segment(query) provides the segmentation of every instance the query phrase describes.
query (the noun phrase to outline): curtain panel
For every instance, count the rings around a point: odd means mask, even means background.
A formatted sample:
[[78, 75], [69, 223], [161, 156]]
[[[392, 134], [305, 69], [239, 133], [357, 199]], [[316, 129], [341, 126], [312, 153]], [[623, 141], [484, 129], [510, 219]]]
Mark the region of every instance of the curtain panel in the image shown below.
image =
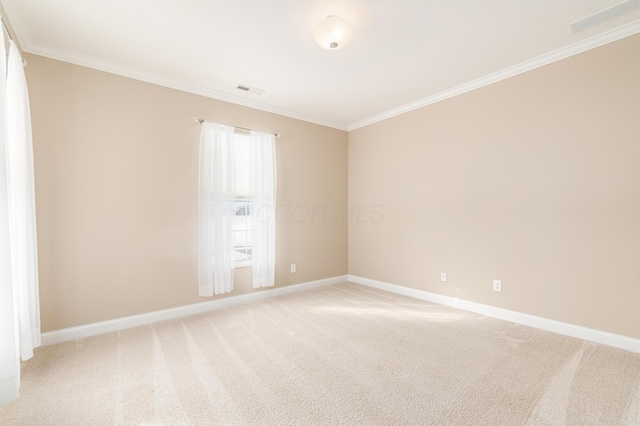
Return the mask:
[[199, 296], [210, 296], [227, 293], [233, 291], [234, 271], [234, 260], [233, 256], [235, 221], [235, 170], [233, 136], [235, 128], [214, 123], [202, 122], [199, 155], [199, 174], [198, 260]]
[[8, 61], [7, 90], [7, 126], [8, 134], [7, 164], [9, 195], [9, 212], [12, 278], [15, 291], [14, 296], [18, 310], [19, 346], [21, 358], [25, 360], [33, 357], [33, 348], [41, 345], [40, 329], [37, 244], [36, 237], [36, 224], [34, 170], [30, 110], [23, 60], [15, 44], [11, 41]]
[[252, 283], [254, 288], [273, 286], [275, 282], [276, 215], [276, 188], [277, 184], [275, 148], [275, 138], [274, 134], [268, 134], [251, 131], [251, 158], [250, 179], [252, 196], [254, 207], [251, 213], [252, 237]]
[[33, 349], [40, 346], [40, 324], [35, 207], [34, 174], [30, 116], [28, 94], [22, 58], [14, 42], [10, 42], [8, 62], [6, 62], [5, 41], [3, 33], [0, 50], [0, 404], [6, 403], [18, 397], [20, 384], [20, 360], [29, 360], [33, 355]]
[[7, 149], [6, 108], [6, 59], [4, 32], [0, 41], [0, 404], [8, 402], [18, 397], [20, 380], [19, 371], [20, 367], [19, 362], [18, 339], [14, 306], [9, 233], [8, 185], [6, 153]]

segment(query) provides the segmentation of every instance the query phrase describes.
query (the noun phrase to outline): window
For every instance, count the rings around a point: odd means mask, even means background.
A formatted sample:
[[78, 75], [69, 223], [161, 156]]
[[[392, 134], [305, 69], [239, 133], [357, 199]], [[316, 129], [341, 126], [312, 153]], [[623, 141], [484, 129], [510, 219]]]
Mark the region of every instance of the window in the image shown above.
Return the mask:
[[234, 133], [235, 167], [235, 180], [236, 186], [234, 242], [234, 261], [236, 267], [249, 266], [252, 255], [251, 221], [252, 197], [250, 186], [250, 136], [243, 133]]
[[198, 269], [199, 295], [205, 297], [233, 291], [234, 269], [240, 266], [252, 266], [251, 280], [254, 288], [273, 286], [275, 282], [275, 204], [276, 180], [275, 135], [253, 131], [249, 134], [237, 133], [233, 127], [211, 122], [202, 121], [199, 158], [198, 205]]

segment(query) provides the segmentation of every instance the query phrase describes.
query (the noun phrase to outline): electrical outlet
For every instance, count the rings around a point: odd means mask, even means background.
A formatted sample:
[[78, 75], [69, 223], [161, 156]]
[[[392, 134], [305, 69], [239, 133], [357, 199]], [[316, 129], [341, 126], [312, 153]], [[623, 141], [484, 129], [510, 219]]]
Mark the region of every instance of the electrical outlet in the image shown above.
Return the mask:
[[441, 278], [440, 278], [442, 282], [446, 282], [447, 280], [447, 274], [444, 272], [441, 273]]
[[290, 272], [293, 273], [297, 272], [296, 271], [296, 264], [291, 264], [290, 268]]
[[500, 280], [493, 280], [493, 291], [497, 292], [501, 292], [502, 290], [502, 281]]

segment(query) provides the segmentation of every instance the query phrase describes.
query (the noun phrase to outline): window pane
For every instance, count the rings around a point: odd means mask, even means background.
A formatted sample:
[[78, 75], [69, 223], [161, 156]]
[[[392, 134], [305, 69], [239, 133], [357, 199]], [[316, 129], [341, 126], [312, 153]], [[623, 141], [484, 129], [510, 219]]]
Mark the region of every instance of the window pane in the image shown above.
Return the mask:
[[247, 239], [247, 232], [243, 231], [237, 231], [235, 234], [235, 247], [246, 246], [248, 242]]
[[235, 222], [235, 231], [246, 231], [248, 228], [249, 221], [247, 217], [236, 217]]
[[234, 239], [234, 260], [238, 261], [251, 260], [251, 221], [250, 216], [252, 204], [252, 201], [247, 199], [235, 199], [235, 206]]

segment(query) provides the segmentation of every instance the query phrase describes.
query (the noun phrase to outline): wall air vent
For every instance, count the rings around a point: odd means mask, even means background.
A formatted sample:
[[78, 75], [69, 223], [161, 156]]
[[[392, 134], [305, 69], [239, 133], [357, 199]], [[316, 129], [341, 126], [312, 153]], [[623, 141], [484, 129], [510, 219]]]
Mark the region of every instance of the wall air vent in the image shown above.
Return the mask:
[[630, 12], [638, 8], [639, 6], [639, 0], [629, 0], [618, 4], [600, 12], [570, 24], [571, 30], [575, 33], [586, 30], [586, 29]]
[[264, 93], [265, 91], [263, 90], [248, 86], [249, 85], [239, 84], [235, 87], [238, 89], [246, 92], [255, 94], [260, 95]]

